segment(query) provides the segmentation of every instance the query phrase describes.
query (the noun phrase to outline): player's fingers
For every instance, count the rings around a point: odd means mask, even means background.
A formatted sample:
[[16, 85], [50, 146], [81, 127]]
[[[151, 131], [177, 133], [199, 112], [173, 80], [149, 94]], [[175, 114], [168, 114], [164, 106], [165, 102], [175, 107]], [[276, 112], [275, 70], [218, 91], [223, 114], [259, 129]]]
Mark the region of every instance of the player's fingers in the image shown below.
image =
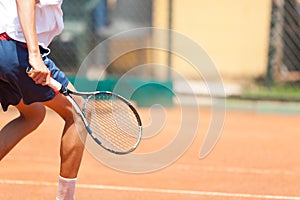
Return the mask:
[[44, 86], [49, 85], [50, 81], [50, 74], [47, 74], [47, 76], [43, 78], [43, 79], [42, 82], [43, 80], [42, 85]]
[[36, 85], [37, 84], [48, 85], [50, 81], [50, 72], [49, 70], [45, 71], [39, 71], [32, 69], [27, 71], [29, 77], [32, 78]]
[[49, 83], [50, 78], [50, 74], [46, 73], [48, 74], [39, 74], [39, 76], [37, 76], [34, 80], [36, 84], [48, 85]]

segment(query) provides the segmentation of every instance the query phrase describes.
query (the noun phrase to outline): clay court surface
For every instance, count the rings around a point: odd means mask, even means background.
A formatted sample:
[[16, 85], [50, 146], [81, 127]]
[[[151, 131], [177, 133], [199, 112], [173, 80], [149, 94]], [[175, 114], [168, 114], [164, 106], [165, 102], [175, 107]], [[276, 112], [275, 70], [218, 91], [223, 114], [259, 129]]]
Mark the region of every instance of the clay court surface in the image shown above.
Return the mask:
[[[165, 168], [151, 173], [133, 174], [120, 172], [102, 164], [89, 154], [85, 152], [80, 171], [76, 192], [76, 200], [158, 200], [219, 200], [248, 199], [300, 199], [300, 136], [299, 132], [300, 114], [260, 113], [256, 111], [246, 111], [228, 110], [226, 116], [222, 134], [217, 144], [211, 153], [205, 159], [199, 160], [199, 152], [205, 135], [209, 126], [211, 113], [209, 108], [201, 108], [199, 112], [200, 117], [199, 126], [195, 140], [185, 153], [176, 162]], [[63, 124], [62, 120], [52, 111], [48, 111], [45, 121], [35, 132], [27, 137], [0, 162], [0, 200], [51, 200], [55, 199], [59, 166], [59, 144], [60, 134]], [[157, 135], [141, 143], [137, 152], [159, 149], [170, 141], [180, 121], [180, 113], [178, 108], [166, 108], [167, 121], [161, 133], [166, 136]], [[7, 113], [0, 112], [0, 123], [1, 127], [8, 121], [18, 114], [12, 107]], [[143, 114], [144, 121], [147, 117], [147, 113], [144, 109], [139, 111]]]

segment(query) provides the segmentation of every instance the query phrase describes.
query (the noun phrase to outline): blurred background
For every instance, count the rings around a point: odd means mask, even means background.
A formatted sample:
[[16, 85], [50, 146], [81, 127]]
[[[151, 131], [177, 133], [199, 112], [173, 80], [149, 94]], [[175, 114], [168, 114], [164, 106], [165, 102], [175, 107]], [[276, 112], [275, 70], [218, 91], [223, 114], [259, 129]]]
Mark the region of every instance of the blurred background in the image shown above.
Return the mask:
[[[195, 70], [188, 61], [171, 51], [175, 44], [174, 35], [166, 31], [164, 36], [158, 36], [150, 31], [140, 31], [136, 34], [126, 34], [121, 37], [113, 38], [90, 54], [93, 49], [108, 38], [133, 29], [147, 27], [159, 28], [165, 30], [171, 29], [185, 36], [200, 46], [212, 60], [222, 79], [227, 98], [257, 100], [300, 101], [300, 0], [217, 0], [119, 0], [64, 0], [63, 7], [64, 12], [65, 28], [62, 34], [56, 38], [49, 48], [53, 49], [51, 56], [74, 82], [75, 75], [84, 77], [87, 86], [92, 81], [101, 81], [101, 89], [107, 89], [112, 90], [118, 78], [139, 66], [153, 63], [169, 67], [166, 71], [160, 67], [152, 67], [142, 72], [132, 73], [132, 84], [147, 85], [146, 91], [152, 91], [151, 96], [153, 100], [156, 91], [160, 97], [157, 101], [169, 105], [173, 103], [172, 97], [176, 91], [176, 81], [170, 69], [174, 70], [192, 83], [192, 86], [199, 96], [208, 94], [201, 89], [203, 82], [207, 82]], [[168, 51], [161, 49], [141, 48], [158, 40]], [[141, 105], [154, 104], [150, 102], [139, 101]], [[84, 69], [78, 73], [82, 63], [86, 63]], [[122, 54], [122, 48], [132, 50]], [[137, 96], [142, 96], [146, 93], [141, 91]], [[147, 84], [150, 80], [152, 85]], [[89, 61], [84, 60], [88, 57]]]

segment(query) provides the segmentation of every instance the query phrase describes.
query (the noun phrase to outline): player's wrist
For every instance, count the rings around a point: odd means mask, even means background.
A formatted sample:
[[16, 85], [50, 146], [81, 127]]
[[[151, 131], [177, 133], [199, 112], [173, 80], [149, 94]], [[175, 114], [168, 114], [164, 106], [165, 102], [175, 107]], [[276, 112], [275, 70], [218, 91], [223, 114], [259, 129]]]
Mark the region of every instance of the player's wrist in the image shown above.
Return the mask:
[[39, 47], [28, 47], [29, 58], [30, 57], [35, 57], [40, 56], [40, 52]]
[[41, 55], [39, 51], [39, 50], [37, 51], [28, 51], [29, 55], [28, 54], [29, 63], [37, 63], [41, 62], [42, 58], [41, 59]]

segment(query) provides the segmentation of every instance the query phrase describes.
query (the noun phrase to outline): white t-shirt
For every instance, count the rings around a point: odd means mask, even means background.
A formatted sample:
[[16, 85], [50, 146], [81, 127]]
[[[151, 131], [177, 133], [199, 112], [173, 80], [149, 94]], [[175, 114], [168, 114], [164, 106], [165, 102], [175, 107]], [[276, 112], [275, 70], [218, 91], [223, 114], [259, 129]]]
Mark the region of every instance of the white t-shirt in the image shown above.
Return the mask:
[[[62, 0], [41, 0], [36, 6], [36, 26], [39, 44], [46, 49], [56, 35], [60, 34], [64, 27], [63, 22], [63, 14], [61, 8]], [[19, 21], [16, 6], [16, 0], [0, 0], [0, 33], [6, 32], [11, 38], [18, 41], [25, 42], [25, 40]]]

